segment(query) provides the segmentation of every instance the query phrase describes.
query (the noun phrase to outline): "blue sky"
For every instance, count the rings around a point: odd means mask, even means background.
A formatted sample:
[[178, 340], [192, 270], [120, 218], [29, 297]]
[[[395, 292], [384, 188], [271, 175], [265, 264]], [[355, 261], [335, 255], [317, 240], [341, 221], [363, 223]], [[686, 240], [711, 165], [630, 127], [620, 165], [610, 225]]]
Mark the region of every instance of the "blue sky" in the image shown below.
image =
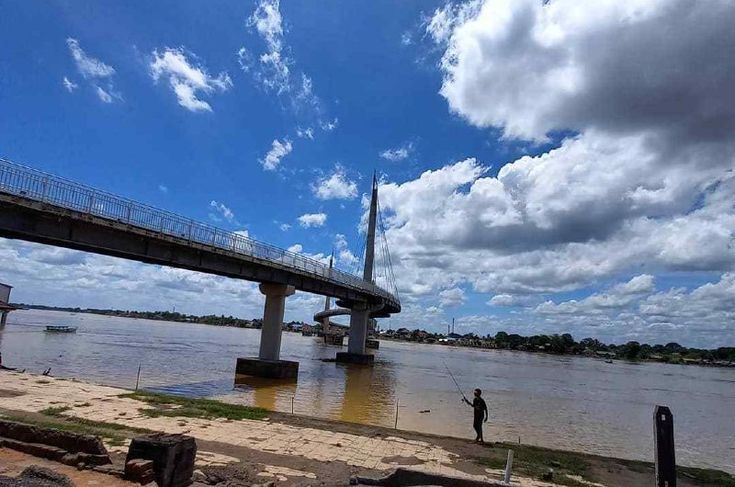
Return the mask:
[[[725, 26], [734, 9], [722, 1], [707, 9], [673, 3], [629, 1], [593, 9], [562, 0], [553, 2], [489, 0], [455, 4], [429, 1], [311, 2], [218, 2], [216, 9], [202, 2], [1, 2], [0, 99], [0, 156], [279, 245], [323, 258], [336, 246], [341, 267], [352, 268], [361, 248], [358, 228], [372, 171], [378, 171], [389, 242], [396, 259], [405, 312], [382, 324], [442, 330], [456, 316], [461, 330], [492, 334], [502, 328], [524, 334], [566, 332], [611, 340], [679, 341], [709, 346], [733, 342], [733, 142], [733, 110], [712, 107], [732, 98], [733, 63], [721, 49], [706, 49], [707, 43], [734, 43]], [[257, 316], [262, 298], [251, 284], [4, 240], [0, 280], [16, 284], [16, 300], [64, 305], [158, 308]], [[293, 299], [286, 317], [307, 320], [322, 299], [302, 294]], [[82, 293], [60, 288], [59, 282], [78, 282]], [[667, 39], [672, 26], [684, 32], [680, 39]], [[702, 44], [698, 57], [681, 47]], [[719, 70], [703, 74], [702, 66], [718, 66]]]

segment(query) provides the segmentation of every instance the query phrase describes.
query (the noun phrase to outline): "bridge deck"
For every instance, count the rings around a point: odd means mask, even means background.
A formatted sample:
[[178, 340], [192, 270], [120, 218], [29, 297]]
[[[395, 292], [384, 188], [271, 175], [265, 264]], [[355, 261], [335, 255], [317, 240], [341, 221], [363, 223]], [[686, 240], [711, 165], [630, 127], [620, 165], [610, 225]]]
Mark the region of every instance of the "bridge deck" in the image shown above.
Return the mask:
[[400, 302], [395, 295], [354, 275], [329, 267], [316, 260], [231, 232], [123, 198], [0, 159], [0, 236], [20, 239], [192, 270], [259, 282], [273, 282], [292, 285], [300, 290], [338, 298], [347, 304], [356, 301], [384, 304], [384, 314], [401, 312]]

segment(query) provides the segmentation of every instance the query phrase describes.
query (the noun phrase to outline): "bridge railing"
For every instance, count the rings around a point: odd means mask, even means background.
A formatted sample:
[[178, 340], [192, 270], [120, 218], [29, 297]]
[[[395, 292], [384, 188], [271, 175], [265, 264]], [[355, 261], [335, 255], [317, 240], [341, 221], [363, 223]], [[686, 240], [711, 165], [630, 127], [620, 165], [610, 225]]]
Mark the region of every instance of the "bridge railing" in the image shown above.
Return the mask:
[[398, 304], [397, 298], [387, 291], [352, 274], [336, 269], [332, 269], [318, 260], [259, 241], [238, 233], [228, 231], [102, 191], [22, 165], [0, 158], [0, 192], [6, 193], [111, 220], [165, 235], [179, 238], [254, 258], [268, 261], [295, 268], [331, 281], [383, 297]]

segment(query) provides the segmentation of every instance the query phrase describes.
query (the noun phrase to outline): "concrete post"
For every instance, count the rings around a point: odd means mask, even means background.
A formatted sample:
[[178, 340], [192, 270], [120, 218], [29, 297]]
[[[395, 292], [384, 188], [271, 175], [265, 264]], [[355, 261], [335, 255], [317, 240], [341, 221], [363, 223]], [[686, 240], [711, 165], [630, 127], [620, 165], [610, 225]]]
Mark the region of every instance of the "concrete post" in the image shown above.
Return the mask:
[[280, 349], [282, 330], [282, 326], [285, 308], [285, 298], [295, 293], [295, 287], [286, 285], [266, 283], [261, 283], [259, 289], [266, 296], [265, 303], [260, 345], [259, 356], [260, 360], [269, 360], [276, 361], [280, 359]]
[[674, 433], [673, 415], [668, 407], [657, 405], [654, 410], [654, 436], [655, 458], [655, 485], [658, 487], [676, 487], [676, 465], [675, 456]]
[[356, 303], [351, 310], [349, 333], [348, 352], [352, 354], [365, 354], [365, 344], [367, 336], [369, 313], [369, 308], [366, 303]]
[[7, 319], [8, 312], [6, 311], [2, 311], [0, 314], [0, 326], [5, 326]]

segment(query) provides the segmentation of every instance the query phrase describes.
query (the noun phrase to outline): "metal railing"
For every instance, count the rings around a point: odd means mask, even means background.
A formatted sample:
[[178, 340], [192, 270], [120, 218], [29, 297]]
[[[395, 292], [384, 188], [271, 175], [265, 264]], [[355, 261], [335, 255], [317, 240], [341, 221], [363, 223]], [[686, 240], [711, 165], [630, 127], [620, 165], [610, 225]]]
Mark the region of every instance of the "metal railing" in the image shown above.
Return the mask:
[[372, 295], [379, 296], [398, 304], [398, 298], [376, 285], [339, 269], [332, 269], [318, 260], [264, 243], [237, 233], [228, 231], [102, 191], [22, 165], [0, 158], [0, 192], [9, 194], [88, 214], [150, 231], [231, 252], [252, 258], [266, 261], [299, 270], [333, 283], [362, 291]]

